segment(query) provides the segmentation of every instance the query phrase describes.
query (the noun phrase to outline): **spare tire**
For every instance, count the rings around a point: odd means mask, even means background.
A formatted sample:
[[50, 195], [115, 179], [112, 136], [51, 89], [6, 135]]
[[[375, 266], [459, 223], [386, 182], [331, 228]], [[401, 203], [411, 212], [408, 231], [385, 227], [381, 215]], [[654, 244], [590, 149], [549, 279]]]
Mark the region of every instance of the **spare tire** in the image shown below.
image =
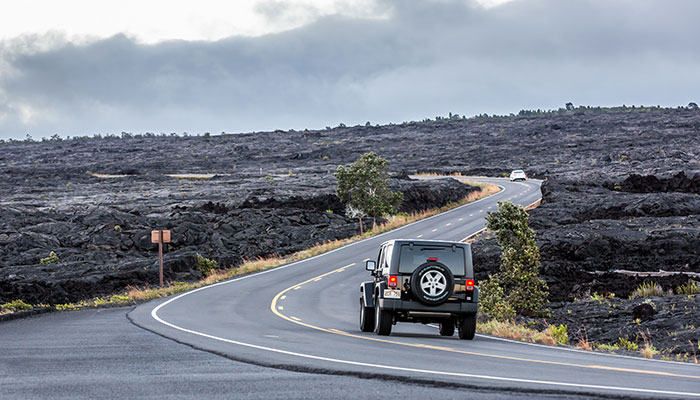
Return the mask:
[[443, 264], [436, 261], [429, 261], [416, 268], [411, 277], [411, 290], [416, 299], [423, 304], [430, 306], [435, 306], [443, 303], [452, 295], [454, 287], [454, 278], [449, 268]]

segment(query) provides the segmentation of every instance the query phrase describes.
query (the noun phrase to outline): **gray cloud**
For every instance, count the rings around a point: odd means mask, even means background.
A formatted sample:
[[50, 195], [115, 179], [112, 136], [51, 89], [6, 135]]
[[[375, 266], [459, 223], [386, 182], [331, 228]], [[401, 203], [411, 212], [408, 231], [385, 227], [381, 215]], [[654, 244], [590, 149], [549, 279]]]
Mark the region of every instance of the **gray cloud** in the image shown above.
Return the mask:
[[700, 27], [694, 19], [700, 14], [699, 1], [517, 1], [487, 10], [465, 0], [379, 2], [377, 7], [391, 7], [389, 19], [356, 19], [331, 16], [291, 31], [254, 38], [234, 37], [214, 42], [171, 41], [147, 46], [122, 35], [81, 45], [72, 44], [55, 36], [20, 38], [0, 43], [0, 137], [40, 136], [130, 132], [236, 132], [257, 130], [317, 128], [339, 124], [399, 122], [455, 112], [466, 115], [516, 112], [524, 108], [557, 108], [568, 102], [596, 105], [641, 104], [681, 105], [694, 100], [700, 91]]

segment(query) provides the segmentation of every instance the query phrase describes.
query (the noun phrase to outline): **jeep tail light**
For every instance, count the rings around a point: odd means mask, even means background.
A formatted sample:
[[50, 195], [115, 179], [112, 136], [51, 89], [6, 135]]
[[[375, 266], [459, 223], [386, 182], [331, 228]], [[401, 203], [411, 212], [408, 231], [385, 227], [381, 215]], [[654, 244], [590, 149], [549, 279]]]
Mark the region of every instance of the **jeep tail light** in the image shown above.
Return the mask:
[[436, 257], [430, 257], [432, 258], [428, 258], [427, 261], [433, 262], [437, 262], [438, 260], [438, 258]]
[[475, 284], [474, 280], [470, 279], [467, 279], [466, 282], [466, 290], [469, 291], [473, 291], [474, 289], [474, 284]]
[[396, 287], [397, 285], [397, 276], [389, 276], [388, 282], [388, 286], [391, 287]]

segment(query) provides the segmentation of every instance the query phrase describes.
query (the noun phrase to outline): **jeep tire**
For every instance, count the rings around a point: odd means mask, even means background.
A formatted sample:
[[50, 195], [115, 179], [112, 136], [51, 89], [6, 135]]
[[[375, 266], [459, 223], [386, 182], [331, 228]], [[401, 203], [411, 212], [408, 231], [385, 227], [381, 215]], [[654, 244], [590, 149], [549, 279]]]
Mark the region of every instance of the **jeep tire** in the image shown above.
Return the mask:
[[474, 338], [476, 330], [476, 314], [466, 314], [464, 318], [459, 321], [458, 330], [458, 334], [460, 339], [471, 340]]
[[429, 306], [436, 306], [442, 304], [450, 297], [453, 292], [454, 286], [454, 279], [452, 273], [448, 267], [443, 264], [436, 261], [429, 261], [416, 268], [411, 277], [411, 292], [418, 301]]
[[360, 328], [362, 332], [370, 332], [374, 331], [375, 323], [375, 307], [366, 307], [362, 298], [360, 298]]
[[375, 333], [379, 335], [386, 336], [390, 335], [392, 327], [393, 321], [392, 322], [393, 317], [391, 312], [383, 310], [377, 306], [375, 309], [375, 323], [374, 329]]

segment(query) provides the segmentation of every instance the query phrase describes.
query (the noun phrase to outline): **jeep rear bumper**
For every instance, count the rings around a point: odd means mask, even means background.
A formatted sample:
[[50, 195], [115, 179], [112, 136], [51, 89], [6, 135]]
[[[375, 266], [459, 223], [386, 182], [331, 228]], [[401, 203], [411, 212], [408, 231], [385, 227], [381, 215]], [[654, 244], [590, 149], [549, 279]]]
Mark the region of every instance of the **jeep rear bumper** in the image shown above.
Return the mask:
[[414, 301], [406, 301], [398, 299], [385, 299], [381, 298], [379, 301], [379, 308], [388, 311], [414, 311], [440, 313], [465, 314], [472, 314], [477, 312], [478, 307], [478, 303], [468, 302], [449, 302], [434, 306], [427, 306]]

